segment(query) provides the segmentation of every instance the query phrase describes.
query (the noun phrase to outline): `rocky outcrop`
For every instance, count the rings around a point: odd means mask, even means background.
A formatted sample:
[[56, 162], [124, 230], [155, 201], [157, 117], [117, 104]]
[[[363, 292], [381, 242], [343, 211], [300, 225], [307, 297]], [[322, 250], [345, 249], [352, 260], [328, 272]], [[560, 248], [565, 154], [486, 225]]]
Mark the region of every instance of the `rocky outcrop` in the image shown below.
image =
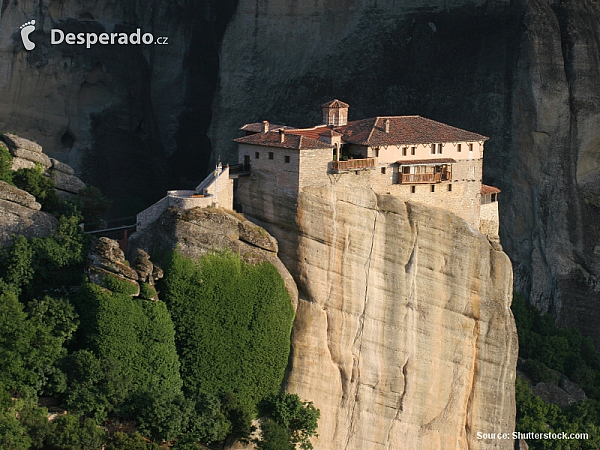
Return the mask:
[[115, 241], [105, 237], [101, 237], [95, 242], [92, 250], [88, 256], [88, 263], [86, 268], [86, 272], [90, 281], [101, 286], [105, 286], [103, 281], [106, 276], [112, 276], [130, 284], [135, 292], [133, 296], [140, 296], [140, 283], [147, 283], [152, 286], [159, 279], [163, 277], [163, 271], [157, 266], [152, 263], [148, 254], [141, 250], [136, 250], [133, 254], [133, 263], [131, 266], [125, 258], [124, 252], [120, 249], [119, 244]]
[[40, 145], [34, 142], [10, 133], [5, 133], [0, 135], [0, 139], [7, 147], [13, 158], [12, 170], [16, 170], [23, 168], [34, 168], [39, 165], [44, 169], [44, 173], [54, 181], [57, 195], [62, 199], [74, 198], [81, 189], [85, 189], [86, 185], [79, 178], [74, 175], [74, 170], [69, 166], [59, 161], [44, 154]]
[[52, 216], [46, 213], [40, 211], [41, 206], [32, 195], [5, 182], [0, 181], [0, 246], [5, 246], [9, 244], [13, 241], [15, 235], [23, 235], [28, 238], [49, 236], [57, 226], [57, 220]]
[[292, 340], [292, 351], [286, 389], [314, 402], [321, 412], [318, 439], [313, 442], [317, 450], [339, 449], [354, 450], [405, 448], [424, 449], [513, 449], [513, 442], [477, 440], [476, 432], [513, 431], [515, 422], [514, 383], [518, 348], [516, 330], [511, 312], [512, 272], [509, 258], [463, 220], [446, 211], [401, 201], [389, 195], [377, 195], [371, 191], [341, 186], [305, 189], [295, 201], [273, 187], [272, 176], [255, 171], [253, 179], [238, 190], [245, 214], [263, 226], [279, 241], [280, 257], [295, 278], [300, 293]]
[[7, 146], [13, 158], [13, 170], [17, 170], [21, 168], [34, 168], [38, 164], [45, 169], [50, 168], [52, 164], [49, 159], [42, 151], [42, 147], [38, 144], [34, 142], [9, 133], [5, 133], [0, 136], [0, 140]]
[[500, 237], [504, 248], [514, 264], [515, 289], [524, 293], [540, 310], [553, 312], [559, 324], [577, 326], [600, 343], [600, 209], [585, 201], [591, 189], [600, 182], [600, 133], [598, 126], [600, 35], [600, 3], [593, 1], [504, 0], [403, 2], [384, 0], [357, 2], [293, 2], [284, 7], [276, 3], [241, 0], [223, 41], [220, 86], [216, 97], [211, 137], [222, 158], [227, 147], [232, 153], [231, 132], [246, 122], [266, 120], [296, 126], [310, 126], [321, 121], [319, 105], [335, 97], [350, 103], [350, 120], [388, 114], [418, 114], [490, 136], [486, 144], [484, 182], [500, 188]]
[[128, 260], [135, 260], [140, 249], [149, 254], [162, 254], [175, 248], [188, 258], [197, 259], [207, 252], [228, 249], [239, 254], [245, 262], [256, 264], [265, 261], [274, 265], [282, 276], [293, 303], [296, 307], [298, 294], [293, 278], [277, 256], [277, 241], [263, 229], [249, 222], [241, 215], [218, 208], [196, 208], [185, 211], [172, 206], [160, 218], [144, 229], [131, 235], [128, 244]]

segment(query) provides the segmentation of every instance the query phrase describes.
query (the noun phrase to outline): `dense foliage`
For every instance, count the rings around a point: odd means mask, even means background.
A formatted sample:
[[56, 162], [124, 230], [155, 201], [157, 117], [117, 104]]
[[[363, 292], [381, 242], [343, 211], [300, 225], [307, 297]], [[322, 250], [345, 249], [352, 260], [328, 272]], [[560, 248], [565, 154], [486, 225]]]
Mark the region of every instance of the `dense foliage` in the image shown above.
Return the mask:
[[[106, 414], [113, 412], [127, 415], [127, 408], [135, 409], [141, 401], [158, 396], [172, 398], [181, 392], [181, 380], [179, 374], [179, 362], [175, 347], [173, 323], [164, 303], [134, 298], [129, 290], [132, 285], [109, 275], [107, 285], [115, 290], [108, 291], [99, 286], [86, 282], [80, 287], [77, 304], [85, 331], [85, 345], [93, 354], [77, 353], [71, 363], [79, 367], [67, 399], [69, 404], [100, 420], [107, 419]], [[89, 385], [81, 384], [81, 378], [99, 380]], [[81, 370], [87, 371], [95, 369], [95, 374], [84, 373], [81, 377]], [[86, 358], [85, 366], [80, 363], [79, 358]], [[100, 386], [106, 387], [109, 391], [103, 390]]]
[[[75, 203], [67, 207], [62, 203], [53, 212], [59, 219], [58, 228], [50, 237], [28, 239], [18, 235], [10, 246], [0, 250], [0, 448], [61, 450], [78, 449], [100, 450], [157, 449], [157, 444], [167, 440], [174, 450], [198, 449], [200, 443], [222, 442], [228, 437], [245, 438], [253, 431], [252, 420], [257, 417], [257, 402], [269, 397], [272, 401], [260, 443], [265, 448], [310, 448], [308, 438], [314, 434], [319, 412], [296, 397], [277, 406], [277, 397], [288, 358], [293, 310], [281, 277], [273, 266], [266, 264], [254, 266], [243, 263], [239, 257], [230, 253], [210, 254], [196, 264], [175, 253], [170, 258], [160, 296], [168, 301], [170, 312], [154, 287], [146, 283], [139, 285], [109, 274], [104, 277], [101, 286], [88, 282], [83, 273], [90, 242], [78, 225], [82, 218]], [[140, 434], [108, 433], [100, 426], [108, 420], [132, 422]], [[38, 406], [40, 396], [48, 397], [70, 412], [48, 421], [48, 409]], [[27, 174], [28, 188], [34, 190], [43, 185], [36, 174]]]
[[316, 433], [320, 411], [314, 407], [313, 402], [304, 402], [295, 394], [281, 393], [277, 396], [273, 396], [261, 404], [266, 419], [261, 426], [261, 438], [256, 442], [259, 449], [283, 449], [287, 448], [296, 449], [296, 444], [299, 444], [301, 450], [312, 450], [311, 437], [319, 435]]
[[527, 307], [522, 296], [516, 293], [512, 305], [519, 337], [519, 357], [526, 359], [521, 368], [534, 383], [541, 381], [550, 382], [557, 382], [556, 376], [549, 369], [555, 370], [567, 375], [571, 381], [578, 383], [584, 390], [590, 399], [564, 408], [551, 404], [547, 404], [538, 397], [533, 396], [526, 382], [517, 377], [516, 386], [517, 420], [516, 431], [545, 433], [550, 432], [589, 433], [589, 440], [528, 440], [531, 449], [600, 449], [600, 360], [591, 338], [583, 337], [578, 330], [571, 328], [558, 329], [550, 315], [542, 315], [534, 308]]
[[238, 255], [229, 252], [208, 254], [198, 262], [189, 260], [174, 251], [167, 261], [161, 293], [171, 312], [177, 330], [176, 339], [182, 366], [182, 377], [186, 391], [191, 393], [204, 391], [217, 394], [234, 393], [243, 407], [251, 407], [261, 400], [279, 391], [289, 354], [291, 329], [294, 313], [282, 279], [274, 266], [265, 263], [254, 266], [243, 262]]
[[0, 180], [8, 183], [13, 185], [13, 178], [12, 163], [13, 161], [12, 156], [4, 143], [0, 142]]

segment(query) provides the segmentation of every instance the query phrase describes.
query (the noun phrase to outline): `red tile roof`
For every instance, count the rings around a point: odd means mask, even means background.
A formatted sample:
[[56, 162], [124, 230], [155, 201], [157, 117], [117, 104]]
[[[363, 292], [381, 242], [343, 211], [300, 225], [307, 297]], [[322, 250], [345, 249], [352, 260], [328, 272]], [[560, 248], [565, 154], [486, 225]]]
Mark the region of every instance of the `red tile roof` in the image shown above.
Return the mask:
[[[386, 117], [377, 117], [349, 122], [346, 126], [335, 127], [335, 131], [342, 133], [344, 142], [371, 146], [404, 145], [424, 144], [448, 142], [469, 142], [484, 141], [489, 139], [485, 136], [464, 130], [419, 116], [390, 116]], [[389, 119], [389, 134], [384, 131], [384, 123], [385, 119]]]
[[279, 131], [270, 131], [266, 133], [258, 133], [234, 139], [235, 142], [249, 144], [282, 148], [301, 149], [318, 149], [333, 148], [333, 146], [324, 142], [298, 134], [285, 133], [284, 142], [280, 142], [280, 135]]
[[[452, 142], [475, 142], [488, 140], [486, 136], [471, 132], [419, 116], [383, 116], [349, 122], [346, 126], [330, 127], [326, 125], [320, 125], [310, 128], [299, 129], [282, 125], [269, 124], [269, 133], [282, 129], [286, 129], [286, 136], [294, 135], [318, 141], [320, 135], [330, 130], [341, 134], [343, 142], [369, 146], [410, 145]], [[264, 124], [260, 123], [245, 124], [240, 130], [260, 133]], [[324, 148], [329, 145], [306, 142], [302, 144], [304, 148]], [[384, 124], [385, 120], [389, 120], [389, 132], [385, 133]], [[273, 138], [269, 137], [265, 142], [271, 142], [263, 145], [272, 145]], [[325, 105], [331, 105], [337, 102], [342, 105], [347, 104], [335, 100]], [[255, 137], [257, 145], [262, 145], [259, 139]], [[236, 142], [240, 142], [237, 138]]]
[[396, 162], [400, 165], [427, 165], [446, 164], [450, 164], [457, 163], [457, 161], [451, 158], [436, 158], [438, 159], [415, 160], [400, 160]]
[[495, 187], [487, 185], [482, 184], [481, 187], [481, 195], [493, 194], [496, 193], [496, 194], [501, 192], [501, 190]]
[[320, 125], [312, 128], [300, 129], [286, 130], [286, 133], [300, 135], [313, 139], [318, 140], [320, 135], [328, 130], [332, 129], [326, 125]]
[[322, 107], [339, 108], [349, 108], [349, 106], [348, 104], [343, 102], [336, 99], [333, 100], [322, 105], [321, 104]]
[[[262, 132], [263, 123], [262, 122], [258, 122], [256, 123], [252, 123], [246, 124], [240, 128], [238, 129], [242, 131], [257, 132]], [[287, 130], [288, 129], [293, 129], [293, 127], [291, 127], [283, 125], [269, 124], [269, 131], [277, 131], [277, 130], [282, 128]]]

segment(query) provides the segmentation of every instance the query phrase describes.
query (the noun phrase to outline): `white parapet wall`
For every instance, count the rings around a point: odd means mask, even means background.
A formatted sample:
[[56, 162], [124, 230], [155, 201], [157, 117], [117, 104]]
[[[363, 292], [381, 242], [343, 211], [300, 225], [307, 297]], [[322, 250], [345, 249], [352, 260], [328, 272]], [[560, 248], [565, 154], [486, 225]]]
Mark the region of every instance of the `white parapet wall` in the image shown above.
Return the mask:
[[233, 180], [229, 179], [229, 166], [224, 169], [219, 168], [212, 173], [200, 184], [196, 190], [172, 190], [167, 192], [167, 196], [138, 214], [136, 219], [138, 231], [145, 228], [154, 222], [169, 208], [175, 206], [185, 210], [200, 207], [216, 206], [231, 209], [233, 208]]

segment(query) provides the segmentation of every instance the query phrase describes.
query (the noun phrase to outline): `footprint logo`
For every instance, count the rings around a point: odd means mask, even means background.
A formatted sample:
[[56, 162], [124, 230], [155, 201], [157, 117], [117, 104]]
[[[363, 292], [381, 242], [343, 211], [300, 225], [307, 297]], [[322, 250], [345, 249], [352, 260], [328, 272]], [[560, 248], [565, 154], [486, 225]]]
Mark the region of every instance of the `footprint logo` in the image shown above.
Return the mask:
[[29, 36], [35, 29], [35, 20], [31, 20], [31, 21], [21, 25], [21, 35], [24, 46], [27, 51], [32, 51], [35, 47], [35, 43], [30, 40]]

